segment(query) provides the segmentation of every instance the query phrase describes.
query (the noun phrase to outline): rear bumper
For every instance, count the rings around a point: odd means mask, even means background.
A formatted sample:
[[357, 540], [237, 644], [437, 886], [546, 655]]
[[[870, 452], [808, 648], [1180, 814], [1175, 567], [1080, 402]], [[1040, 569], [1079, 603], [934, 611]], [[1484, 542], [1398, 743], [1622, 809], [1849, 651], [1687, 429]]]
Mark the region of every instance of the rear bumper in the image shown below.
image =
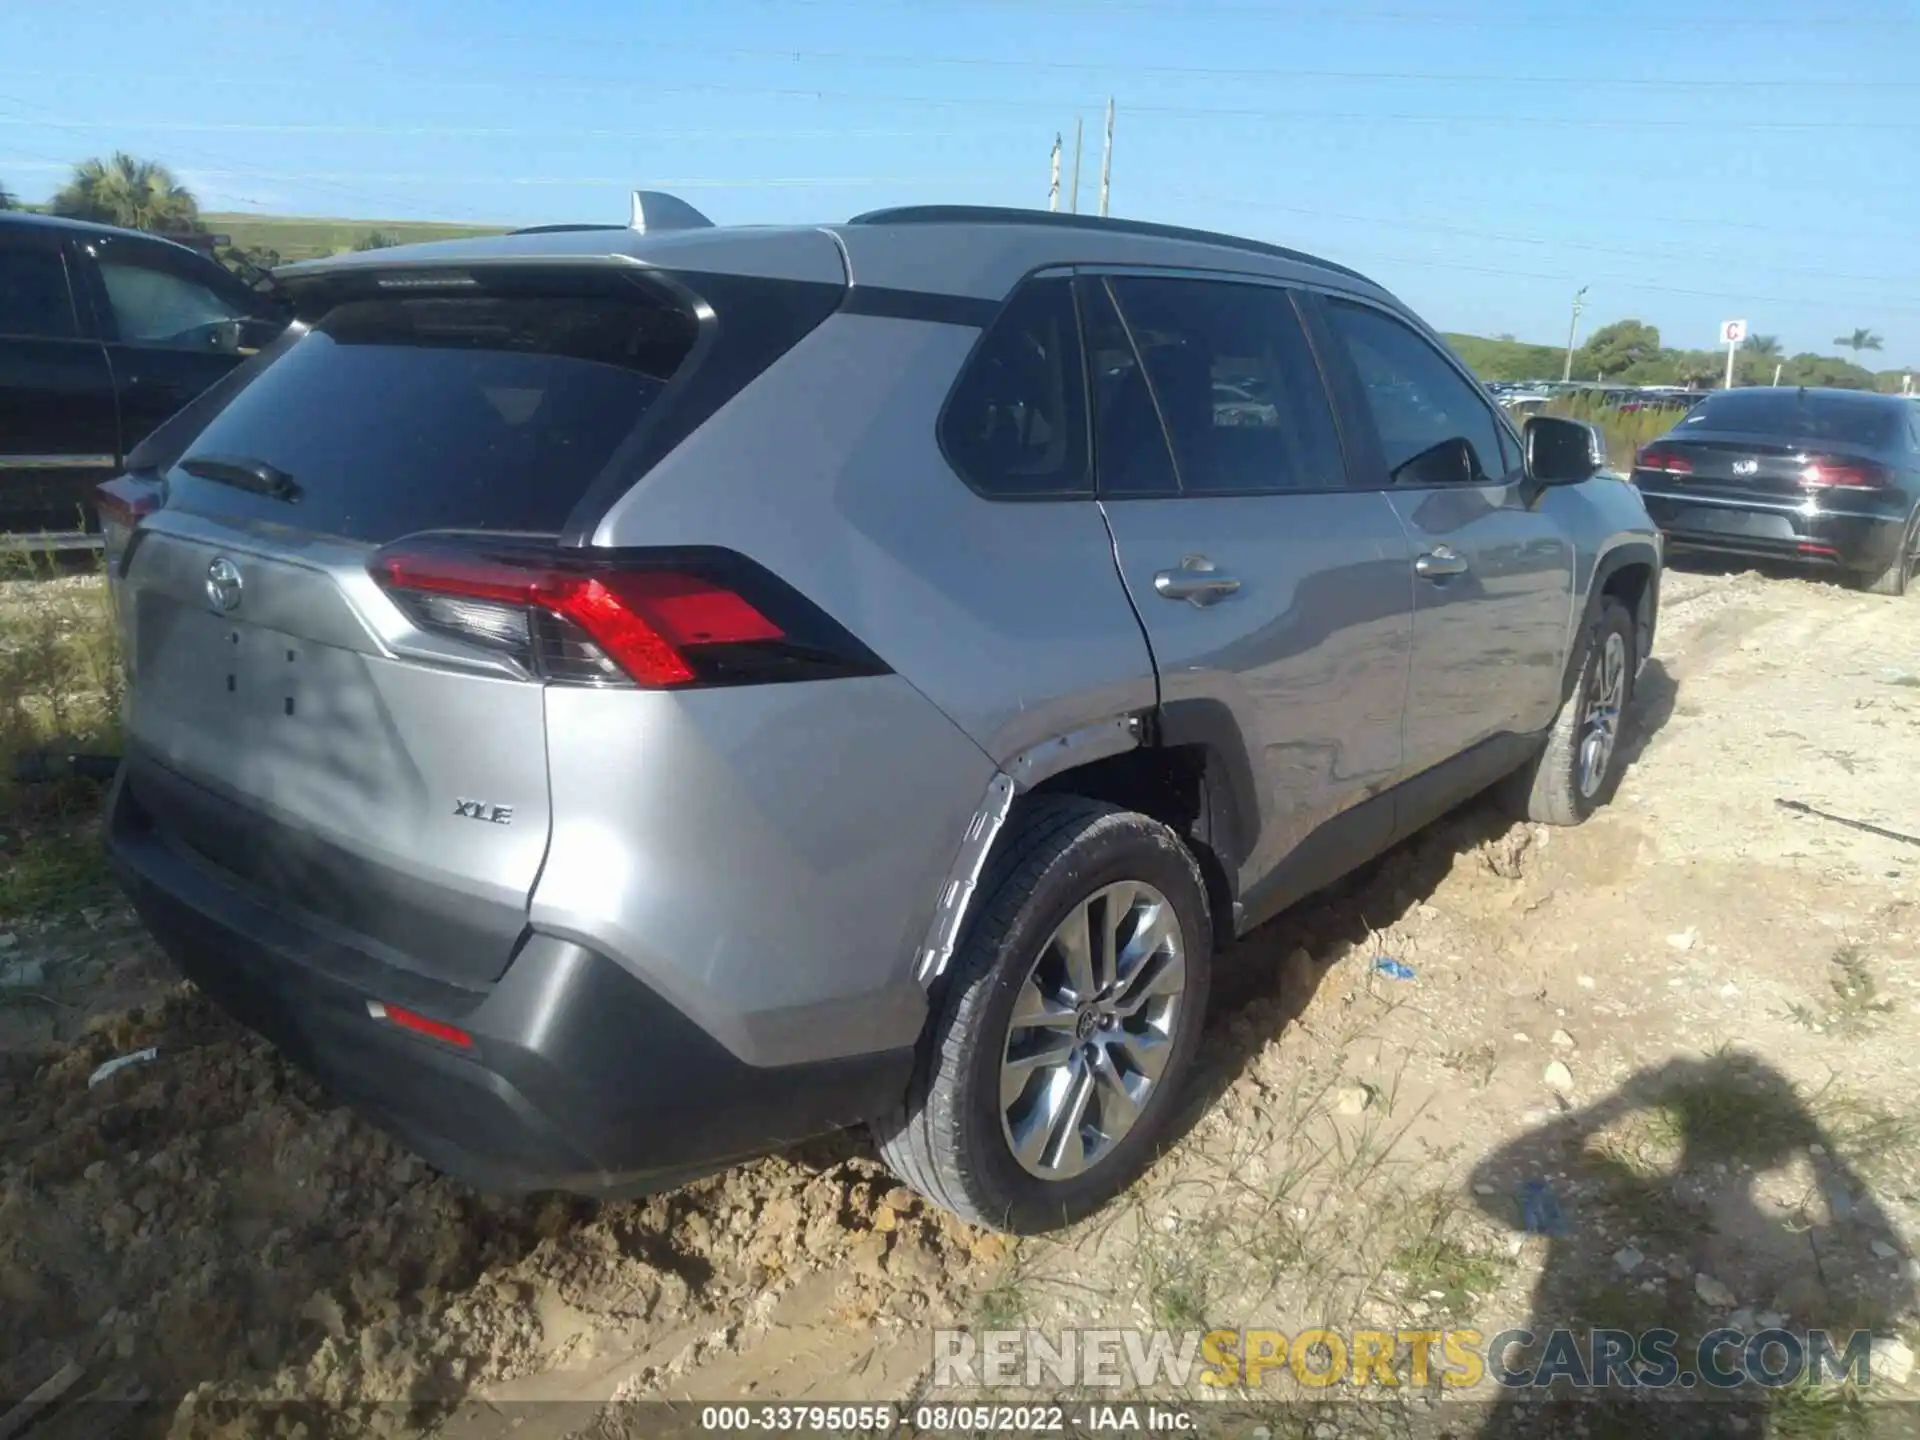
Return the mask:
[[1683, 494], [1638, 485], [1649, 515], [1666, 537], [1668, 551], [1690, 549], [1784, 560], [1813, 566], [1865, 571], [1881, 570], [1893, 560], [1903, 537], [1905, 515], [1891, 511], [1826, 509], [1811, 502], [1750, 501], [1705, 493]]
[[[435, 1166], [483, 1189], [510, 1194], [553, 1188], [596, 1195], [630, 1195], [660, 1189], [787, 1143], [872, 1118], [896, 1103], [907, 1086], [914, 1052], [907, 1048], [812, 1064], [756, 1068], [741, 1061], [617, 962], [579, 944], [532, 932], [498, 983], [474, 989], [457, 988], [363, 951], [326, 928], [264, 905], [160, 833], [133, 798], [122, 774], [109, 800], [109, 844], [118, 874], [143, 921], [191, 980], [217, 1003]], [[369, 1001], [400, 1006], [459, 1028], [473, 1039], [470, 1049], [427, 1037], [374, 1017]]]

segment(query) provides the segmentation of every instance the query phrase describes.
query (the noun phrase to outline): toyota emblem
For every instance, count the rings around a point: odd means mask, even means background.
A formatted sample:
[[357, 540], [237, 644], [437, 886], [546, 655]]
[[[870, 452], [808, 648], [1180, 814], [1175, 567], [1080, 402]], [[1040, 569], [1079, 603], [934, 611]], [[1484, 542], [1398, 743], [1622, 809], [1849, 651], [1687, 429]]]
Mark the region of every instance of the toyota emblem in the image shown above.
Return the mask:
[[208, 568], [205, 585], [206, 594], [211, 604], [220, 612], [231, 612], [239, 606], [242, 595], [242, 577], [236, 565], [225, 557], [218, 557], [212, 561]]

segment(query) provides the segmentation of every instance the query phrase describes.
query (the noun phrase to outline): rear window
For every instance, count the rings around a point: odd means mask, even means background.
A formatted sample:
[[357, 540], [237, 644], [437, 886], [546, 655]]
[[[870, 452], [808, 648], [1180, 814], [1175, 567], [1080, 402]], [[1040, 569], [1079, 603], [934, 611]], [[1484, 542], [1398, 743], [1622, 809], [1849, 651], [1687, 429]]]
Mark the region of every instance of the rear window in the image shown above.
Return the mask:
[[1709, 395], [1680, 422], [1678, 433], [1684, 435], [1690, 430], [1725, 430], [1797, 440], [1815, 440], [1878, 447], [1893, 443], [1901, 419], [1893, 406], [1812, 391], [1732, 391]]
[[185, 459], [216, 457], [267, 465], [291, 477], [298, 494], [291, 502], [172, 472], [179, 499], [196, 508], [272, 520], [313, 532], [378, 543], [427, 528], [556, 532], [686, 358], [698, 328], [687, 313], [636, 289], [629, 295], [425, 295], [352, 301], [336, 308], [224, 407], [190, 444]]
[[997, 499], [1061, 498], [1091, 494], [1082, 354], [1072, 292], [1065, 277], [1029, 281], [1013, 297], [985, 333], [956, 384], [940, 422], [939, 435], [949, 461], [978, 493]]

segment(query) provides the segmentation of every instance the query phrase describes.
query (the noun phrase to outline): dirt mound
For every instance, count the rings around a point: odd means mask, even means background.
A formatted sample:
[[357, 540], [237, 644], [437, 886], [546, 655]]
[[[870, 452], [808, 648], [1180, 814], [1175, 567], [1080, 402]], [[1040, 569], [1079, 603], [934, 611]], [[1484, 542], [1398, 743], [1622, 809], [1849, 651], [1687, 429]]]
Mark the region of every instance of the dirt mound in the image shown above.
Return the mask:
[[[751, 1319], [800, 1279], [830, 1266], [844, 1273], [848, 1319], [891, 1309], [923, 1318], [972, 1261], [973, 1236], [902, 1189], [848, 1139], [740, 1169], [667, 1195], [618, 1205], [557, 1198], [492, 1200], [440, 1175], [344, 1108], [272, 1050], [182, 986], [158, 1004], [97, 1020], [82, 1040], [0, 1083], [0, 1356], [51, 1338], [88, 1366], [130, 1364], [156, 1398], [185, 1398], [182, 1433], [246, 1433], [262, 1400], [324, 1407], [377, 1401], [367, 1423], [396, 1421], [390, 1401], [436, 1405], [616, 1344], [638, 1351], [663, 1334], [719, 1315]], [[88, 1078], [104, 1060], [153, 1046], [159, 1055], [89, 1087]]]

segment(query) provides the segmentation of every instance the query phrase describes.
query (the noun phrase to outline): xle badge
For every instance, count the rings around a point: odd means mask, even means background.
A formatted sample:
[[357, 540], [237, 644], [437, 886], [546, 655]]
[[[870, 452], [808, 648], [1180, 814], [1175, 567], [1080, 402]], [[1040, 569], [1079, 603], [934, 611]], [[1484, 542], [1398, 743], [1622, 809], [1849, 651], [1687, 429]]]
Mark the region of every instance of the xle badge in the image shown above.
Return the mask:
[[457, 816], [502, 825], [510, 824], [514, 813], [513, 807], [466, 799], [456, 799], [454, 812]]

